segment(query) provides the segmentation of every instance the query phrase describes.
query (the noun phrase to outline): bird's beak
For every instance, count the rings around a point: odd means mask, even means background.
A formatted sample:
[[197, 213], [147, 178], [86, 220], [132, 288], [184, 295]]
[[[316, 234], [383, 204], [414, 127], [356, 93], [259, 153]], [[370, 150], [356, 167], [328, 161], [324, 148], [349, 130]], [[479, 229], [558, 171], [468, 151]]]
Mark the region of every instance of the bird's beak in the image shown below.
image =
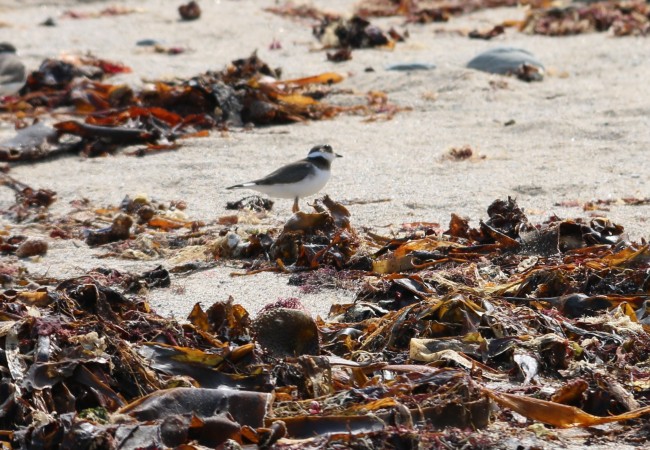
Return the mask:
[[335, 153], [335, 156], [339, 158], [344, 157], [342, 155]]

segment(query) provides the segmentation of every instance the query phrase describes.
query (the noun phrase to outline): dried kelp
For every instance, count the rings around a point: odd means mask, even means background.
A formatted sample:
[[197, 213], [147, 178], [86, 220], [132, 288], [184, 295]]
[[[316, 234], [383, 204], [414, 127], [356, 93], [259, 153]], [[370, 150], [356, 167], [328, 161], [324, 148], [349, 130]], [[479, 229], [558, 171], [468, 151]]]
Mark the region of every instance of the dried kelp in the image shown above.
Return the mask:
[[[584, 426], [639, 417], [647, 412], [629, 382], [630, 370], [637, 374], [650, 342], [644, 323], [650, 286], [647, 275], [650, 260], [647, 245], [627, 243], [621, 227], [602, 219], [551, 221], [534, 227], [513, 200], [494, 202], [488, 210], [489, 218], [476, 230], [454, 215], [446, 235], [390, 240], [375, 256], [371, 271], [385, 276], [366, 279], [355, 304], [334, 306], [332, 312], [335, 322], [320, 324], [322, 348], [353, 361], [365, 354], [373, 361], [404, 361], [402, 354], [408, 352], [411, 360], [428, 362], [430, 366], [463, 368], [470, 373], [480, 373], [479, 379], [496, 380], [535, 387], [536, 392], [545, 382], [560, 379], [569, 383], [578, 372], [587, 386], [571, 413], [577, 419], [561, 419], [562, 409], [551, 402], [539, 402], [549, 413], [539, 412], [538, 400], [484, 391], [490, 398], [532, 419], [558, 426]], [[598, 368], [598, 361], [610, 360], [624, 347], [628, 369], [618, 366], [614, 373]], [[362, 429], [368, 434], [374, 426], [365, 423]], [[611, 416], [617, 410], [621, 415]]]
[[323, 21], [324, 19], [335, 20], [340, 18], [339, 14], [323, 11], [311, 5], [302, 3], [298, 4], [289, 1], [279, 6], [270, 7], [264, 8], [264, 11], [269, 12], [284, 17], [294, 18], [311, 19], [319, 21]]
[[54, 155], [57, 143], [57, 134], [55, 130], [45, 125], [41, 122], [36, 123], [18, 130], [15, 136], [0, 143], [0, 161], [33, 160], [40, 159], [45, 155]]
[[285, 224], [282, 232], [277, 235], [273, 232], [258, 233], [248, 236], [245, 241], [234, 235], [226, 236], [224, 242], [230, 248], [223, 248], [219, 255], [229, 257], [233, 256], [252, 258], [263, 256], [249, 268], [255, 272], [263, 270], [280, 270], [288, 272], [294, 272], [313, 269], [323, 266], [341, 269], [353, 263], [352, 259], [359, 245], [359, 240], [356, 233], [350, 224], [350, 212], [343, 206], [326, 196], [314, 204], [315, 213], [298, 212], [291, 216]]
[[[94, 440], [106, 436], [120, 436], [131, 442], [130, 432], [139, 422], [147, 421], [148, 425], [142, 432], [147, 435], [161, 431], [165, 445], [172, 445], [165, 436], [172, 419], [179, 430], [171, 436], [185, 436], [178, 444], [196, 439], [203, 445], [217, 445], [233, 435], [218, 433], [214, 428], [220, 423], [238, 435], [242, 426], [261, 427], [269, 404], [268, 377], [264, 372], [254, 371], [247, 377], [238, 363], [250, 364], [251, 345], [230, 347], [188, 325], [168, 321], [152, 314], [146, 302], [126, 296], [90, 275], [62, 282], [54, 291], [7, 291], [1, 295], [0, 311], [5, 321], [0, 331], [10, 375], [3, 383], [5, 391], [12, 394], [3, 405], [2, 429], [13, 430], [18, 426], [26, 426], [14, 435], [15, 442], [26, 449], [40, 444], [46, 436], [54, 440], [48, 445], [57, 446], [78, 437], [82, 423], [93, 423], [83, 431], [87, 439]], [[215, 411], [212, 401], [218, 401], [227, 409], [232, 408], [228, 417]], [[252, 388], [255, 392], [226, 391], [214, 389], [228, 384], [237, 389]], [[39, 307], [50, 315], [37, 318], [29, 311]], [[113, 413], [121, 415], [121, 422], [110, 424], [108, 418]], [[183, 389], [193, 383], [206, 384], [204, 389]], [[107, 283], [115, 282], [115, 278], [105, 278]], [[68, 413], [80, 413], [76, 418]]]
[[265, 8], [266, 11], [287, 17], [311, 18], [320, 22], [312, 28], [313, 35], [322, 43], [324, 48], [337, 48], [336, 52], [326, 54], [329, 61], [339, 62], [351, 60], [351, 49], [380, 47], [381, 48], [393, 48], [396, 42], [405, 41], [405, 36], [401, 34], [392, 28], [385, 32], [377, 26], [372, 24], [362, 15], [358, 14], [348, 18], [343, 18], [338, 14], [326, 13], [308, 5], [295, 6], [293, 3], [289, 2], [279, 7]]
[[228, 202], [226, 205], [226, 209], [233, 210], [239, 210], [246, 209], [259, 212], [266, 211], [270, 211], [275, 203], [272, 200], [255, 195], [249, 196], [233, 202]]
[[[530, 7], [525, 19], [519, 24], [519, 30], [527, 33], [557, 36], [572, 35], [591, 32], [611, 32], [614, 36], [647, 35], [650, 31], [650, 7], [644, 1], [604, 1], [573, 4], [566, 6], [558, 7], [548, 0], [526, 2]], [[424, 24], [434, 22], [447, 22], [454, 16], [465, 14], [484, 9], [512, 6], [517, 6], [518, 2], [513, 0], [363, 0], [355, 11], [362, 17], [404, 15], [408, 22]], [[471, 32], [470, 37], [488, 39], [503, 32], [503, 26], [512, 26], [513, 22], [507, 22], [502, 25], [498, 25], [486, 33]]]
[[6, 240], [0, 236], [0, 250], [4, 253], [14, 254], [20, 258], [41, 255], [46, 255], [49, 246], [45, 240], [36, 238], [28, 238], [25, 236], [9, 236]]
[[[489, 429], [494, 420], [520, 430], [523, 421], [562, 428], [626, 421], [637, 443], [650, 439], [637, 419], [649, 413], [650, 373], [646, 360], [650, 347], [650, 252], [648, 244], [627, 241], [622, 227], [603, 218], [564, 220], [554, 217], [542, 224], [533, 224], [513, 199], [497, 200], [488, 207], [488, 218], [472, 228], [468, 220], [453, 214], [447, 231], [435, 223], [405, 224], [400, 234], [389, 238], [355, 232], [348, 209], [326, 197], [314, 203], [315, 213], [295, 213], [281, 230], [205, 233], [203, 242], [216, 258], [244, 259], [250, 274], [262, 269], [292, 272], [292, 284], [326, 283], [320, 289], [345, 288], [356, 291], [355, 303], [333, 305], [328, 319], [312, 318], [296, 298], [282, 299], [265, 307], [255, 318], [231, 299], [216, 302], [206, 310], [196, 303], [185, 324], [156, 315], [142, 295], [148, 289], [170, 286], [170, 274], [163, 266], [137, 275], [102, 267], [50, 287], [25, 284], [0, 293], [0, 344], [5, 377], [0, 388], [5, 395], [0, 424], [9, 433], [0, 438], [15, 447], [156, 447], [236, 445], [327, 448], [363, 444], [365, 449], [457, 443], [494, 446], [494, 438], [476, 431], [469, 436], [457, 429]], [[119, 209], [96, 212], [131, 219], [130, 234], [152, 226], [154, 203], [140, 196], [125, 199]], [[161, 233], [175, 236], [174, 250], [185, 250], [174, 228], [162, 228]]]
[[49, 189], [35, 189], [3, 173], [0, 179], [0, 184], [8, 187], [14, 191], [15, 195], [15, 204], [11, 206], [8, 211], [2, 211], [3, 214], [8, 215], [16, 222], [22, 222], [33, 215], [38, 215], [44, 212], [52, 203], [56, 201], [56, 192]]
[[565, 201], [556, 203], [555, 206], [572, 207], [582, 207], [583, 211], [610, 211], [609, 206], [619, 206], [626, 205], [637, 206], [650, 204], [650, 197], [641, 198], [637, 197], [622, 197], [624, 198], [608, 199], [600, 199], [584, 202], [573, 200]]
[[328, 52], [326, 54], [328, 61], [337, 62], [342, 62], [347, 61], [352, 59], [352, 53], [350, 49], [346, 48], [342, 48], [332, 53]]
[[401, 15], [405, 16], [409, 22], [418, 23], [445, 22], [454, 16], [465, 14], [484, 9], [518, 5], [517, 1], [511, 0], [365, 0], [359, 3], [357, 10], [358, 14], [365, 17], [372, 16], [388, 16]]
[[520, 30], [528, 33], [555, 36], [573, 35], [592, 32], [611, 32], [614, 36], [647, 35], [650, 31], [650, 7], [646, 2], [638, 1], [627, 2], [621, 1], [602, 1], [580, 5], [572, 5], [562, 8], [532, 9], [520, 26]]
[[468, 37], [472, 39], [478, 39], [489, 40], [504, 33], [506, 29], [501, 25], [497, 25], [489, 29], [484, 31], [474, 30], [468, 33]]
[[362, 105], [343, 107], [328, 104], [321, 100], [332, 92], [331, 85], [342, 81], [344, 77], [335, 73], [325, 73], [300, 79], [280, 80], [280, 69], [272, 69], [254, 54], [247, 58], [235, 60], [222, 71], [210, 71], [185, 80], [174, 82], [158, 82], [139, 90], [123, 85], [106, 83], [106, 77], [128, 69], [118, 64], [86, 57], [44, 61], [39, 69], [29, 76], [21, 97], [4, 106], [8, 111], [20, 111], [24, 114], [39, 115], [61, 109], [85, 116], [85, 121], [65, 120], [54, 124], [55, 133], [42, 133], [39, 127], [38, 140], [31, 139], [29, 145], [8, 141], [4, 149], [0, 145], [0, 161], [20, 161], [41, 159], [56, 152], [79, 151], [88, 156], [101, 155], [129, 145], [146, 146], [138, 155], [177, 147], [179, 138], [205, 136], [210, 129], [224, 129], [235, 126], [279, 124], [330, 118], [345, 112], [374, 114], [373, 108]]
[[137, 9], [121, 6], [110, 6], [97, 11], [87, 12], [83, 12], [72, 10], [66, 10], [62, 13], [61, 17], [71, 19], [84, 19], [101, 17], [108, 16], [117, 16], [126, 15], [138, 12]]
[[335, 18], [324, 18], [319, 25], [313, 28], [313, 33], [319, 40], [325, 48], [368, 48], [377, 47], [394, 48], [395, 42], [405, 40], [402, 36], [394, 30], [385, 33], [378, 27], [373, 25], [367, 20], [357, 15], [349, 19]]
[[473, 160], [486, 159], [486, 155], [480, 155], [473, 149], [469, 145], [465, 145], [461, 147], [452, 147], [440, 158], [444, 160], [457, 161]]
[[110, 226], [99, 230], [88, 230], [86, 238], [86, 243], [90, 246], [95, 246], [117, 241], [128, 239], [130, 235], [130, 229], [133, 223], [133, 221], [130, 216], [121, 214], [114, 218]]

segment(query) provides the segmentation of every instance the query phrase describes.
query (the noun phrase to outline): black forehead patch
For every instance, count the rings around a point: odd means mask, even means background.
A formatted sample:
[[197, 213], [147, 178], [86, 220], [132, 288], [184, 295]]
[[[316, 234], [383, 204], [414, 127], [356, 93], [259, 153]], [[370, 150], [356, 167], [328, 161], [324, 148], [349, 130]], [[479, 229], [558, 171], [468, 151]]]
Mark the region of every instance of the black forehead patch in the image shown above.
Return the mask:
[[333, 153], [332, 147], [330, 145], [324, 144], [326, 145], [321, 145], [315, 146], [310, 150], [309, 154], [316, 152]]

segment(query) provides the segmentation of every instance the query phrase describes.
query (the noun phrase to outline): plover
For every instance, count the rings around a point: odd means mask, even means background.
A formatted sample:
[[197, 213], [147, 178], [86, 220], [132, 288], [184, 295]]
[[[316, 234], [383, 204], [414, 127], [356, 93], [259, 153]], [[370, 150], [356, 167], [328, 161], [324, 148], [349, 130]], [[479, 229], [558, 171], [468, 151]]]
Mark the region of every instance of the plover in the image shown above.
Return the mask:
[[293, 212], [297, 212], [299, 208], [299, 199], [315, 194], [321, 190], [329, 180], [331, 172], [330, 167], [333, 160], [341, 155], [335, 153], [330, 145], [319, 145], [312, 148], [306, 158], [289, 164], [282, 167], [262, 178], [252, 181], [228, 187], [229, 190], [246, 188], [256, 190], [273, 197], [294, 199]]
[[0, 45], [0, 97], [3, 97], [15, 94], [22, 88], [26, 81], [26, 71], [24, 65], [16, 54], [16, 48], [11, 44], [3, 41]]

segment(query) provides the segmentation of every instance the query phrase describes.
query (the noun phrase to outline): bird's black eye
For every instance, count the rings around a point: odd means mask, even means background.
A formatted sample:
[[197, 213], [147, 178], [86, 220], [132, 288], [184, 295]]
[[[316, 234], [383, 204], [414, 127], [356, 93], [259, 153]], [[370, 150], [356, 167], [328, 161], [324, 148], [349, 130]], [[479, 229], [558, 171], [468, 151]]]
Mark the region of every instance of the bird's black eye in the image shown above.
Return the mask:
[[329, 152], [327, 153], [332, 153], [333, 151], [331, 146], [329, 145], [323, 145], [322, 147], [322, 151]]

